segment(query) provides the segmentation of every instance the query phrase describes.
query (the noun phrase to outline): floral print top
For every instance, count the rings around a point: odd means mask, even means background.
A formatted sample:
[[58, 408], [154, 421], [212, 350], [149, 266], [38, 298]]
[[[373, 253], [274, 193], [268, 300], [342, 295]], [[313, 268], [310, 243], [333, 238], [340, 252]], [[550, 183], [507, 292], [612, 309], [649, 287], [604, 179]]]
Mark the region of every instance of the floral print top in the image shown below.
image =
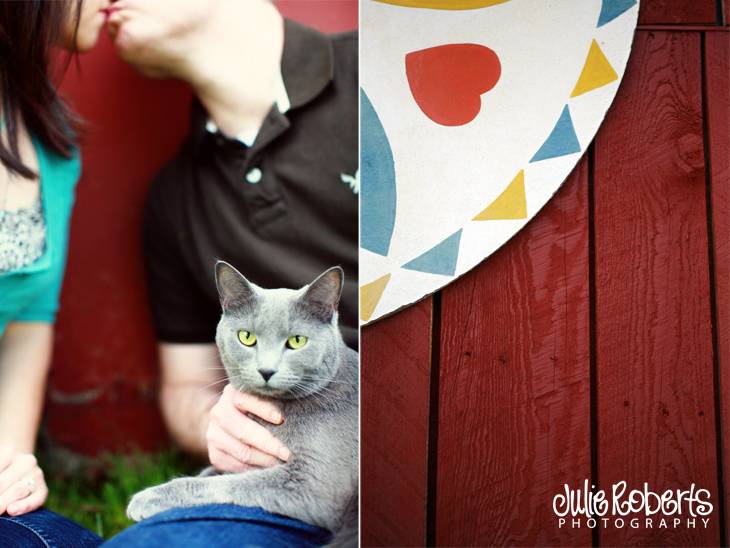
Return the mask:
[[46, 228], [40, 196], [32, 206], [13, 210], [0, 210], [0, 273], [13, 271], [29, 265], [41, 257], [45, 249], [46, 237]]

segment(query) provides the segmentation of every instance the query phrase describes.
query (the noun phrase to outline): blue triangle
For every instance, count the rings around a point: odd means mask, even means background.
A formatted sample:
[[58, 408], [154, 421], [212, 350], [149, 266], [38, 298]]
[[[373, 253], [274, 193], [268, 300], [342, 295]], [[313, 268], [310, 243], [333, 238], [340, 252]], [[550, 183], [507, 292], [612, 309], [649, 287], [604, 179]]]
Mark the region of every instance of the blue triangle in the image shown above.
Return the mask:
[[534, 162], [575, 153], [581, 150], [574, 128], [572, 120], [568, 106], [566, 105], [563, 110], [558, 121], [550, 134], [546, 140], [530, 161]]
[[462, 230], [461, 229], [435, 246], [411, 261], [403, 265], [403, 268], [422, 272], [452, 276], [454, 275], [459, 252], [460, 238]]
[[602, 4], [597, 26], [600, 27], [613, 20], [636, 4], [636, 0], [602, 0]]

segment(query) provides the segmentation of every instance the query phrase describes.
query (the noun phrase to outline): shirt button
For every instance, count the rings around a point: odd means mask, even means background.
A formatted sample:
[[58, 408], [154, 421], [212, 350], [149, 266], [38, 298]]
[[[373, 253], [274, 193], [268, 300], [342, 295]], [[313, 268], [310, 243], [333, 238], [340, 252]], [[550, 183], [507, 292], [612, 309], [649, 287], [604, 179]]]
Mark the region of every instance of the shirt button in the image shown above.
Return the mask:
[[245, 177], [247, 182], [251, 184], [256, 184], [260, 182], [262, 178], [262, 173], [261, 168], [255, 167], [248, 172]]

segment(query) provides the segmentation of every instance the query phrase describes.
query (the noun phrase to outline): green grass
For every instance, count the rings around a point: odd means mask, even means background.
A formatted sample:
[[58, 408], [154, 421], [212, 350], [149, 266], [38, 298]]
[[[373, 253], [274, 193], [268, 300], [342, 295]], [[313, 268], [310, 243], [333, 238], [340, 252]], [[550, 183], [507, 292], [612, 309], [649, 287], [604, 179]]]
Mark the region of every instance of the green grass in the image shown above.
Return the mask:
[[81, 524], [105, 538], [109, 538], [133, 523], [128, 520], [125, 513], [127, 504], [132, 495], [146, 487], [159, 484], [177, 476], [194, 474], [202, 468], [199, 463], [193, 462], [174, 450], [158, 454], [114, 455], [103, 456], [92, 466], [72, 474], [54, 470], [52, 465], [44, 465], [49, 491], [46, 507]]

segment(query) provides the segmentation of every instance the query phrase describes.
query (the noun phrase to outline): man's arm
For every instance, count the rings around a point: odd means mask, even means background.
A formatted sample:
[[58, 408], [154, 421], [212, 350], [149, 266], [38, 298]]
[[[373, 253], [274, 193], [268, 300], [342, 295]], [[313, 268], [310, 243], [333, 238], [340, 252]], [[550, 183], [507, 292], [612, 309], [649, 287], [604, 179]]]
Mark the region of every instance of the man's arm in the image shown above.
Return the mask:
[[186, 451], [201, 456], [207, 455], [213, 465], [221, 471], [235, 471], [246, 465], [264, 466], [275, 462], [273, 455], [288, 454], [267, 430], [245, 414], [250, 413], [273, 423], [281, 423], [281, 418], [274, 420], [273, 414], [277, 411], [273, 403], [240, 393], [229, 386], [214, 342], [201, 342], [213, 339], [218, 312], [213, 310], [183, 260], [171, 227], [169, 205], [160, 189], [154, 184], [145, 210], [144, 239], [145, 262], [152, 317], [160, 343], [158, 347], [162, 376], [160, 399], [162, 413], [172, 438]]
[[218, 400], [226, 382], [225, 372], [219, 362], [216, 344], [184, 344], [162, 343], [159, 346], [159, 356], [162, 372], [162, 383], [160, 395], [161, 409], [170, 434], [179, 446], [186, 451], [201, 456], [208, 456], [206, 436], [210, 410]]
[[235, 472], [243, 470], [248, 466], [272, 466], [290, 457], [289, 450], [265, 428], [250, 418], [247, 414], [255, 415], [274, 424], [280, 424], [284, 418], [273, 403], [235, 390], [227, 382], [227, 378], [218, 358], [217, 347], [213, 344], [186, 344], [160, 343], [159, 350], [162, 373], [162, 384], [160, 398], [162, 412], [170, 434], [181, 448], [196, 455], [207, 456], [215, 468], [222, 471]]

